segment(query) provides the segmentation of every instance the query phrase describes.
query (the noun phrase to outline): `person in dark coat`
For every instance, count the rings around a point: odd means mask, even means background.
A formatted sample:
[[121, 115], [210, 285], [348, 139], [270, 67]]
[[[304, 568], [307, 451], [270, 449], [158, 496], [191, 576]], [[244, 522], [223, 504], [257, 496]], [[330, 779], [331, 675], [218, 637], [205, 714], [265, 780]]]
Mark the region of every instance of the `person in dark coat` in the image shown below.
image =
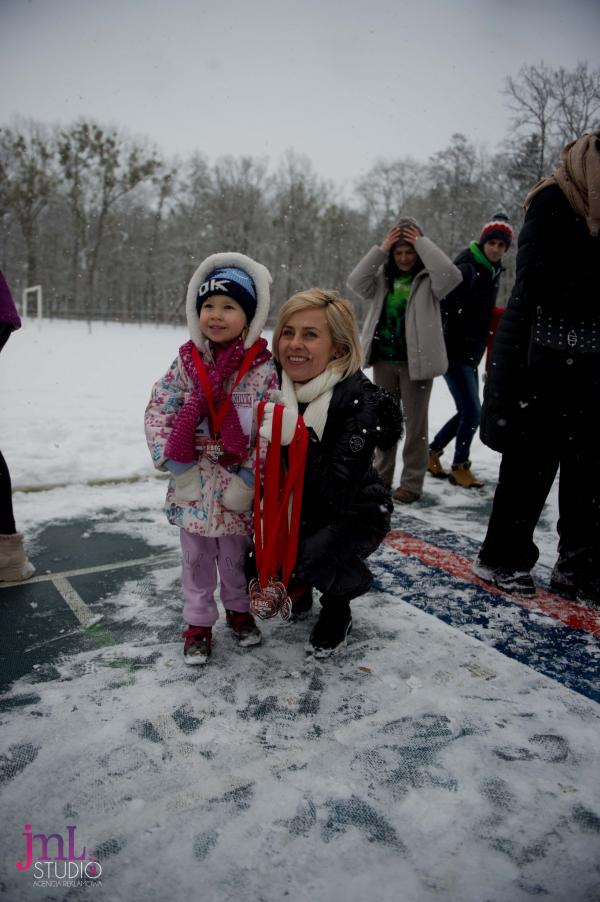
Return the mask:
[[[443, 425], [430, 444], [428, 472], [436, 478], [449, 478], [451, 482], [464, 488], [479, 487], [483, 485], [471, 471], [470, 446], [480, 422], [481, 405], [479, 395], [478, 367], [484, 355], [493, 317], [502, 269], [501, 259], [509, 248], [513, 237], [513, 231], [506, 214], [499, 210], [482, 229], [478, 241], [473, 241], [453, 261], [462, 274], [462, 281], [441, 303], [445, 339], [449, 365], [444, 377], [456, 406], [456, 414]], [[451, 472], [445, 471], [439, 459], [448, 444], [455, 439], [454, 457]]]
[[[389, 487], [385, 487], [372, 465], [375, 447], [387, 448], [397, 442], [402, 432], [402, 415], [392, 397], [373, 383], [360, 371], [362, 357], [356, 322], [350, 303], [335, 293], [317, 288], [295, 294], [281, 307], [273, 338], [273, 355], [282, 368], [281, 401], [285, 404], [282, 444], [291, 442], [299, 412], [310, 432], [302, 498], [297, 560], [290, 589], [294, 614], [310, 607], [313, 586], [321, 592], [321, 613], [310, 635], [307, 650], [317, 657], [327, 657], [344, 642], [352, 624], [350, 602], [370, 589], [373, 578], [365, 559], [380, 545], [389, 530], [393, 504]], [[274, 403], [267, 405], [260, 434], [270, 441]]]
[[[32, 576], [35, 569], [26, 556], [23, 545], [24, 536], [16, 530], [12, 500], [12, 487], [9, 469], [3, 456], [0, 451], [0, 581], [21, 581]], [[21, 327], [21, 321], [4, 276], [0, 270], [0, 352], [13, 331]]]
[[600, 444], [594, 436], [600, 393], [600, 311], [597, 294], [600, 277], [600, 129], [567, 144], [555, 174], [537, 184], [526, 198], [526, 219], [519, 237], [515, 285], [497, 333], [485, 386], [480, 437], [484, 443], [503, 455], [487, 534], [472, 569], [475, 574], [504, 590], [523, 595], [533, 595], [536, 589], [530, 572], [539, 555], [532, 534], [559, 468], [558, 558], [551, 575], [551, 588], [567, 597], [600, 602]]

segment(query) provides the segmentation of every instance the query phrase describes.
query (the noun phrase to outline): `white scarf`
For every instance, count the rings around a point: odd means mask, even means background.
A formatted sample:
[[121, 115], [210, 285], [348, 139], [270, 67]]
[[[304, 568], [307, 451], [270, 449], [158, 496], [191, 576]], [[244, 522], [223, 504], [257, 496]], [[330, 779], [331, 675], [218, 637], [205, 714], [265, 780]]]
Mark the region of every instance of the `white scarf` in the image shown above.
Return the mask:
[[284, 370], [282, 374], [282, 387], [281, 392], [283, 405], [292, 410], [298, 411], [298, 404], [308, 403], [303, 416], [306, 426], [312, 428], [321, 441], [326, 424], [329, 406], [335, 385], [342, 379], [342, 374], [327, 367], [323, 372], [307, 383], [294, 383]]

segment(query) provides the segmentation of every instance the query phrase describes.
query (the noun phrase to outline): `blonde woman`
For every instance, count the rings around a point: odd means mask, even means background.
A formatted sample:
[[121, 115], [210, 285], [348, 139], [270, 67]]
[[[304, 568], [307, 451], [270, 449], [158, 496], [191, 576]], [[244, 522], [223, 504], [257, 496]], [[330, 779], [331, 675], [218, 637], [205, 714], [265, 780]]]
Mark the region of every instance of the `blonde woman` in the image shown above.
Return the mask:
[[[379, 546], [389, 529], [392, 504], [389, 489], [384, 486], [371, 464], [376, 447], [388, 447], [399, 440], [402, 418], [392, 398], [372, 383], [361, 371], [362, 356], [355, 318], [350, 304], [334, 292], [316, 288], [296, 293], [281, 307], [273, 338], [273, 354], [281, 369], [281, 400], [285, 405], [282, 444], [292, 441], [298, 414], [302, 415], [310, 434], [303, 489], [298, 555], [291, 590], [295, 616], [310, 609], [313, 586], [321, 592], [321, 613], [310, 635], [307, 650], [317, 657], [327, 657], [344, 643], [352, 625], [350, 601], [369, 590], [373, 579], [365, 559]], [[270, 441], [273, 404], [268, 404], [260, 433]]]

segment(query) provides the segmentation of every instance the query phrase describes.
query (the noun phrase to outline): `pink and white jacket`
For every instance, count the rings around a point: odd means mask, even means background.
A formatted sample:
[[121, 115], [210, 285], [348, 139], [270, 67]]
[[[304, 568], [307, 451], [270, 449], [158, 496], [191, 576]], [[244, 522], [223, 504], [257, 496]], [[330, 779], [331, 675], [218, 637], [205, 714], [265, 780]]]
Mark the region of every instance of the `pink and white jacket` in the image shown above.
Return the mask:
[[[252, 511], [240, 513], [228, 509], [223, 503], [223, 494], [234, 478], [237, 465], [231, 470], [221, 463], [215, 463], [202, 453], [197, 462], [201, 488], [198, 501], [184, 502], [175, 498], [175, 480], [170, 478], [164, 507], [169, 522], [189, 532], [211, 537], [252, 534]], [[145, 428], [147, 441], [154, 465], [159, 470], [166, 470], [166, 447], [181, 408], [196, 387], [189, 371], [189, 349], [185, 344], [166, 374], [154, 384], [145, 415]], [[188, 287], [186, 309], [191, 338], [205, 361], [214, 363], [211, 348], [199, 329], [196, 301], [198, 288], [210, 273], [219, 267], [234, 266], [242, 268], [252, 276], [257, 290], [257, 309], [244, 344], [247, 349], [258, 339], [268, 317], [270, 275], [265, 267], [242, 254], [224, 253], [208, 257], [195, 272]], [[233, 397], [243, 430], [248, 436], [247, 454], [239, 462], [240, 467], [253, 471], [255, 463], [257, 408], [260, 401], [267, 399], [280, 387], [273, 359], [268, 359], [252, 367], [237, 385]], [[206, 420], [197, 425], [197, 435], [208, 434], [208, 425]], [[225, 385], [226, 392], [231, 391], [235, 378], [235, 372]], [[236, 403], [237, 399], [244, 402], [244, 410]], [[250, 398], [252, 410], [247, 409]]]

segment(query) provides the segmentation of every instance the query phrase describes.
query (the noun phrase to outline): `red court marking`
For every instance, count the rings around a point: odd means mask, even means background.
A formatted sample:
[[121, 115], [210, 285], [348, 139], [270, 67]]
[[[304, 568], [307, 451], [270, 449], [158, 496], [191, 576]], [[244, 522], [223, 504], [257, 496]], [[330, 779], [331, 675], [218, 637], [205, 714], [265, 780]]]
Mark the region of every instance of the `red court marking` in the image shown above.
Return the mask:
[[510, 595], [488, 584], [473, 574], [470, 560], [454, 552], [436, 546], [412, 536], [400, 530], [392, 530], [387, 536], [385, 541], [398, 552], [417, 558], [427, 565], [443, 570], [460, 579], [480, 586], [490, 593], [499, 595], [527, 609], [542, 612], [570, 627], [600, 636], [600, 611], [587, 607], [580, 603], [572, 602], [538, 587], [535, 596], [526, 598]]

